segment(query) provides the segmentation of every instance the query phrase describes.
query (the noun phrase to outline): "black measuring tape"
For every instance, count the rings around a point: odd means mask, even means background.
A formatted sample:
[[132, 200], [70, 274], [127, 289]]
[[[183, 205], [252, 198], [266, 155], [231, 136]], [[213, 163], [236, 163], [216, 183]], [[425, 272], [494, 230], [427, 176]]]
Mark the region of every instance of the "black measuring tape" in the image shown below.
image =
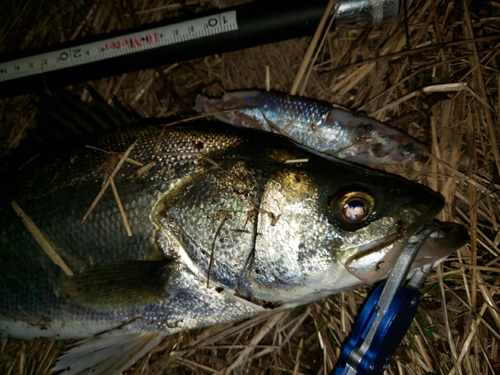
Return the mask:
[[[27, 51], [11, 56], [0, 56], [0, 97], [5, 97], [42, 90], [46, 87], [61, 86], [125, 73], [224, 52], [310, 35], [314, 32], [326, 8], [328, 0], [290, 0], [286, 2], [269, 0], [260, 0], [241, 6], [197, 14], [190, 17], [178, 18], [144, 26], [140, 28], [80, 39], [70, 42], [41, 49]], [[344, 0], [340, 5], [335, 23], [350, 26], [373, 26], [385, 21], [393, 20], [397, 16], [399, 8], [399, 0]]]

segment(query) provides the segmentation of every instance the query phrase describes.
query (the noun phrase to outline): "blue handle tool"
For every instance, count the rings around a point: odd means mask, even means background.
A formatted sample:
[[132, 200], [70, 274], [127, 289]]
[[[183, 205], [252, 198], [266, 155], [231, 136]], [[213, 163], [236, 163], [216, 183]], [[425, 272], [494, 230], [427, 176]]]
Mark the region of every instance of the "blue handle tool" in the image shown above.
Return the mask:
[[[388, 361], [404, 337], [416, 313], [419, 299], [419, 291], [410, 286], [398, 290], [387, 312], [382, 319], [375, 333], [373, 341], [362, 358], [353, 374], [382, 374], [386, 367]], [[370, 328], [375, 320], [379, 299], [385, 285], [383, 282], [375, 289], [366, 302], [357, 320], [350, 337], [345, 344], [343, 348], [335, 369], [331, 375], [341, 375], [348, 374], [349, 367], [354, 368], [349, 365], [349, 359], [352, 352], [355, 348], [360, 348], [367, 335]]]
[[434, 223], [427, 223], [420, 228], [405, 246], [386, 282], [380, 284], [369, 297], [360, 313], [350, 336], [344, 345], [332, 375], [375, 375], [382, 374], [386, 368], [389, 360], [404, 337], [416, 313], [419, 300], [419, 287], [426, 277], [432, 266], [428, 266], [415, 270], [409, 282], [403, 286], [406, 280], [415, 256], [425, 240], [432, 233], [440, 228]]

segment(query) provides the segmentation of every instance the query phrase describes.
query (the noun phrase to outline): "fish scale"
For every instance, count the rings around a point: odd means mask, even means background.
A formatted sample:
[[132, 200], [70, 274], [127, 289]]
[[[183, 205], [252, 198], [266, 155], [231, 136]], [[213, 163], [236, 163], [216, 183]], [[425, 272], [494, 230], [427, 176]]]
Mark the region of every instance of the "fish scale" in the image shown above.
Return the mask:
[[[108, 151], [123, 152], [139, 138], [129, 157], [144, 164], [157, 162], [145, 175], [136, 175], [138, 167], [126, 162], [114, 179], [134, 236], [127, 237], [113, 194], [107, 190], [84, 224], [80, 220], [101, 188], [105, 172], [100, 168], [109, 157], [106, 153], [80, 146], [63, 155], [39, 157], [21, 169], [2, 198], [0, 209], [0, 265], [0, 335], [21, 338], [94, 338], [86, 343], [76, 347], [61, 359], [60, 366], [68, 366], [67, 374], [87, 373], [76, 369], [90, 368], [119, 357], [124, 340], [141, 346], [137, 353], [158, 342], [156, 338], [189, 329], [230, 322], [311, 301], [363, 284], [366, 279], [382, 279], [389, 271], [375, 263], [397, 258], [398, 252], [417, 227], [434, 218], [444, 204], [442, 196], [418, 184], [313, 152], [281, 136], [228, 127], [220, 123], [202, 122], [185, 126], [161, 129], [139, 126], [114, 130], [88, 143]], [[15, 200], [42, 232], [75, 275], [67, 276], [50, 260], [10, 207]], [[348, 192], [373, 198], [372, 212], [360, 222], [352, 223], [339, 216], [344, 208], [342, 201]], [[361, 261], [365, 252], [374, 258], [373, 268], [348, 271], [349, 259], [358, 254]], [[98, 340], [110, 340], [109, 351], [95, 353]], [[288, 159], [302, 159], [308, 162], [286, 164]], [[443, 245], [445, 253], [455, 250]], [[213, 263], [207, 280], [213, 252]]]
[[[129, 239], [125, 234], [122, 222], [111, 194], [108, 191], [84, 225], [80, 221], [86, 209], [101, 187], [99, 167], [107, 156], [102, 152], [86, 149], [82, 149], [70, 158], [62, 158], [47, 164], [40, 162], [27, 166], [21, 178], [26, 177], [23, 182], [22, 189], [8, 198], [15, 200], [38, 226], [49, 240], [54, 243], [71, 268], [77, 271], [93, 263], [111, 262], [117, 260], [133, 260], [142, 259], [145, 248], [153, 243], [149, 233], [156, 229], [153, 222], [145, 219], [149, 217], [153, 206], [175, 181], [182, 177], [182, 172], [174, 177], [164, 178], [164, 169], [158, 168], [143, 178], [130, 177], [135, 171], [136, 167], [128, 165], [121, 170], [116, 180], [134, 236]], [[33, 262], [19, 262], [9, 256], [15, 251], [4, 251], [0, 253], [2, 264], [19, 269], [19, 274], [30, 273], [36, 278], [28, 284], [36, 290], [35, 285], [42, 285], [47, 276], [59, 276], [60, 272], [50, 261], [24, 228], [9, 204], [5, 203], [2, 208], [2, 227], [5, 233], [2, 237], [2, 250], [11, 248], [11, 233], [16, 235], [15, 242], [29, 248]], [[130, 157], [145, 164], [155, 157], [151, 151], [160, 133], [159, 130], [130, 129], [119, 133], [115, 140], [106, 135], [94, 144], [98, 147], [115, 151], [122, 151], [137, 138], [141, 139]], [[21, 295], [22, 286], [18, 292], [11, 284], [1, 294], [0, 305], [4, 311], [7, 306], [35, 306], [33, 302], [13, 305], [8, 298], [13, 294]], [[173, 168], [180, 168], [182, 163], [176, 156], [163, 156], [158, 159]], [[184, 145], [188, 146], [187, 138], [193, 137], [193, 145], [199, 139], [188, 131], [181, 131]], [[209, 141], [213, 140], [211, 149], [218, 150], [217, 138], [221, 134], [208, 135]], [[37, 311], [43, 310], [43, 314], [49, 315], [53, 312], [36, 306]], [[63, 303], [59, 300], [51, 297], [50, 302], [58, 300], [56, 309]], [[170, 136], [180, 138], [178, 133], [172, 131]], [[233, 137], [228, 136], [225, 140], [228, 145]], [[206, 148], [210, 151], [211, 142], [206, 142]], [[21, 311], [14, 311], [14, 315], [22, 316]], [[37, 264], [41, 266], [37, 272], [35, 269]]]

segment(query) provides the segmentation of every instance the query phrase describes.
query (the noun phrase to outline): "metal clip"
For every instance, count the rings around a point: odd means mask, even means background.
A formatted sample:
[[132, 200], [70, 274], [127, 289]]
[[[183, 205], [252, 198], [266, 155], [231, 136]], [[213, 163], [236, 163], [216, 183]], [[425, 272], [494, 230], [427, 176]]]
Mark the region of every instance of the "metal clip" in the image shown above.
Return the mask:
[[412, 236], [399, 257], [386, 282], [379, 285], [368, 299], [359, 315], [350, 337], [344, 346], [339, 359], [332, 375], [371, 374], [382, 374], [387, 367], [387, 363], [409, 328], [418, 307], [419, 297], [418, 289], [427, 276], [432, 266], [427, 266], [415, 271], [408, 283], [404, 286], [412, 264], [420, 248], [429, 235], [439, 229], [439, 225], [432, 222], [425, 224]]

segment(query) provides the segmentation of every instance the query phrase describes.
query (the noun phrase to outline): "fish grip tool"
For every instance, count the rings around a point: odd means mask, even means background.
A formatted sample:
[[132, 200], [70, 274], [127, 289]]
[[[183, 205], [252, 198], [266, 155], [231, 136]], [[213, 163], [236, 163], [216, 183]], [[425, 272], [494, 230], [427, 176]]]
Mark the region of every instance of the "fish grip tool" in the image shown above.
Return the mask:
[[388, 362], [404, 337], [416, 313], [419, 300], [419, 288], [427, 276], [433, 265], [430, 265], [417, 269], [408, 282], [404, 284], [416, 255], [424, 242], [431, 233], [440, 229], [436, 223], [430, 222], [420, 227], [414, 236], [416, 240], [406, 245], [386, 281], [377, 286], [366, 302], [360, 313], [350, 336], [344, 345], [332, 375], [373, 375], [382, 374], [388, 366]]

